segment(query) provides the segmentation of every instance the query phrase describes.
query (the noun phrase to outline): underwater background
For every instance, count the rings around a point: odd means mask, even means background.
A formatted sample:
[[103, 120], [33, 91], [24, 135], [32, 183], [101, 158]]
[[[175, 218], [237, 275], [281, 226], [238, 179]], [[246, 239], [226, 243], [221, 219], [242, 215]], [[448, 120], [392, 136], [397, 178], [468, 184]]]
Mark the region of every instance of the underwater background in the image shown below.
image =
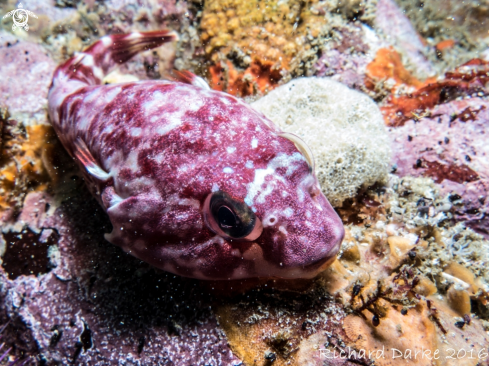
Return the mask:
[[[0, 365], [65, 365], [489, 365], [489, 136], [489, 1], [449, 0], [200, 0], [96, 1], [48, 0], [0, 1], [0, 226], [0, 316], [1, 334]], [[323, 192], [342, 219], [346, 233], [337, 260], [312, 280], [263, 280], [210, 282], [181, 277], [154, 268], [107, 242], [103, 234], [112, 230], [108, 217], [87, 189], [77, 166], [65, 151], [50, 124], [47, 111], [47, 95], [57, 66], [106, 35], [166, 29], [178, 32], [179, 40], [139, 54], [105, 77], [104, 83], [166, 78], [172, 68], [191, 71], [206, 80], [212, 88], [244, 99], [283, 130], [300, 136], [313, 151], [316, 173]], [[19, 8], [29, 12], [27, 27], [15, 25], [21, 21]]]

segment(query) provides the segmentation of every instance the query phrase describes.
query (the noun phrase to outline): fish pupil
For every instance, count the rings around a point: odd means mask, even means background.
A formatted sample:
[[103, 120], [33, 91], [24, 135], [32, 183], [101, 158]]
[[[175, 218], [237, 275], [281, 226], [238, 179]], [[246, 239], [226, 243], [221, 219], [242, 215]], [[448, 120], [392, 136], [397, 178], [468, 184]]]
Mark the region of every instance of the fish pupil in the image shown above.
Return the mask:
[[257, 220], [257, 219], [254, 213], [244, 202], [234, 198], [226, 192], [218, 191], [211, 193], [210, 199], [206, 200], [208, 206], [204, 206], [204, 214], [206, 215], [210, 214], [212, 218], [209, 224], [211, 226], [211, 230], [220, 235], [223, 235], [233, 239], [239, 239], [244, 238], [254, 230]]
[[218, 218], [219, 224], [221, 228], [226, 229], [233, 228], [237, 226], [237, 220], [236, 216], [232, 210], [226, 206], [221, 206], [218, 211]]

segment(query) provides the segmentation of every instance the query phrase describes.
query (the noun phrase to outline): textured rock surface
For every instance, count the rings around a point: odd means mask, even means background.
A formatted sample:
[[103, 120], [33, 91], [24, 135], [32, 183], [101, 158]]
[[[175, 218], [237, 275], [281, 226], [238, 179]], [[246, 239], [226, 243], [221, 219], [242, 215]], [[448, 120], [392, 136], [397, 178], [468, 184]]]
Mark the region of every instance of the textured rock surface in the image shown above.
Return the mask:
[[301, 78], [292, 81], [271, 92], [265, 97], [251, 104], [277, 124], [283, 130], [300, 136], [312, 150], [316, 163], [316, 172], [323, 191], [333, 206], [339, 206], [345, 199], [354, 197], [360, 188], [364, 188], [377, 182], [385, 182], [389, 167], [390, 151], [388, 138], [380, 111], [374, 102], [365, 94], [352, 90], [341, 84], [326, 78]]
[[[15, 355], [33, 355], [33, 364], [142, 365], [264, 365], [369, 365], [374, 359], [361, 356], [327, 359], [320, 352], [357, 349], [375, 351], [383, 346], [405, 350], [423, 346], [475, 350], [476, 359], [448, 360], [448, 365], [488, 365], [488, 359], [477, 359], [478, 351], [489, 343], [488, 242], [462, 223], [487, 236], [487, 138], [487, 70], [478, 62], [428, 86], [420, 79], [432, 70], [452, 69], [486, 47], [486, 1], [395, 0], [414, 23], [414, 29], [393, 1], [328, 0], [285, 9], [286, 22], [274, 8], [264, 14], [278, 15], [271, 27], [261, 18], [263, 28], [232, 30], [234, 15], [223, 6], [203, 24], [207, 33], [217, 23], [224, 32], [211, 35], [213, 49], [206, 53], [209, 44], [200, 42], [199, 20], [206, 11], [200, 1], [112, 1], [75, 4], [70, 0], [25, 1], [22, 5], [39, 15], [28, 34], [10, 35], [11, 24], [4, 20], [0, 37], [0, 108], [7, 107], [15, 119], [0, 111], [2, 183], [0, 253], [0, 325], [8, 324], [2, 336]], [[177, 68], [191, 68], [206, 77], [210, 60], [219, 60], [212, 75], [215, 89], [233, 84], [243, 96], [277, 86], [279, 77], [271, 67], [286, 50], [287, 43], [292, 43], [294, 56], [282, 70], [288, 77], [302, 75], [329, 76], [374, 97], [384, 110], [386, 121], [392, 126], [388, 132], [397, 169], [388, 184], [367, 189], [354, 199], [346, 199], [338, 210], [348, 229], [339, 260], [312, 284], [302, 284], [302, 293], [276, 291], [270, 282], [244, 294], [223, 298], [206, 291], [206, 284], [158, 272], [104, 241], [102, 233], [110, 231], [109, 223], [52, 137], [45, 123], [45, 97], [55, 64], [107, 33], [132, 30], [153, 30], [167, 26], [178, 30], [182, 40], [176, 48], [156, 50], [132, 61], [121, 71], [142, 78], [159, 78], [175, 56]], [[250, 40], [256, 40], [258, 58], [268, 64], [251, 64]], [[10, 0], [0, 3], [2, 14], [18, 5]], [[375, 363], [402, 365], [404, 360], [386, 358]], [[334, 138], [326, 134], [320, 145], [324, 147]], [[426, 359], [405, 364], [424, 366]], [[232, 43], [218, 45], [226, 36]], [[307, 29], [309, 19], [314, 19], [314, 27]], [[39, 63], [42, 72], [32, 73]], [[236, 9], [240, 1], [228, 2]], [[204, 2], [210, 9], [216, 2]], [[313, 112], [302, 110], [304, 118]], [[260, 16], [261, 7], [252, 16]], [[327, 98], [337, 97], [329, 91]]]
[[[460, 366], [460, 359], [450, 359], [451, 349], [474, 353], [473, 358], [464, 359], [464, 366], [487, 365], [486, 347], [489, 337], [487, 333], [489, 271], [487, 267], [489, 242], [462, 225], [451, 226], [452, 207], [448, 198], [439, 194], [438, 188], [430, 178], [402, 178], [392, 175], [387, 185], [366, 191], [364, 196], [353, 204], [338, 210], [347, 224], [343, 249], [337, 261], [302, 292], [280, 292], [270, 286], [277, 286], [273, 281], [243, 295], [227, 299], [216, 310], [220, 323], [225, 331], [232, 349], [248, 365], [269, 365], [266, 356], [275, 358], [275, 365], [372, 365], [433, 365], [429, 359], [409, 357], [409, 352], [438, 351], [444, 365]], [[393, 349], [400, 350], [402, 357], [395, 353]]]
[[[489, 190], [489, 152], [487, 131], [489, 116], [489, 103], [485, 100], [478, 98], [471, 98], [463, 100], [457, 100], [437, 106], [425, 117], [418, 120], [409, 120], [403, 126], [389, 129], [393, 140], [393, 163], [397, 165], [397, 172], [402, 176], [429, 176], [442, 186], [444, 192], [453, 194], [458, 206], [455, 217], [486, 236], [489, 236], [489, 201], [487, 197]], [[457, 198], [455, 194], [463, 198]]]
[[376, 15], [374, 23], [376, 30], [382, 32], [388, 42], [402, 52], [403, 52], [416, 75], [423, 77], [433, 76], [435, 72], [433, 65], [428, 60], [426, 56], [427, 49], [419, 35], [408, 18], [403, 13], [393, 0], [379, 0], [376, 11]]
[[[355, 34], [361, 27], [361, 23], [371, 24], [375, 13], [376, 0], [359, 1], [355, 0], [342, 1], [332, 0], [321, 1], [313, 0], [306, 4], [295, 0], [285, 2], [273, 0], [266, 3], [255, 1], [230, 0], [224, 1], [205, 1], [201, 24], [201, 38], [206, 59], [206, 67], [202, 72], [210, 74], [212, 87], [223, 90], [238, 96], [261, 95], [293, 77], [314, 75], [321, 64], [317, 62], [322, 55], [337, 48], [349, 55], [356, 54], [361, 58], [363, 41], [357, 49], [351, 40], [358, 40], [362, 37]], [[335, 69], [337, 59], [348, 60], [333, 52], [322, 59], [329, 64], [331, 58], [332, 65], [326, 67], [328, 72]], [[353, 51], [347, 51], [350, 46], [355, 47]], [[350, 65], [354, 70], [356, 65]]]
[[[6, 249], [0, 275], [2, 308], [0, 318], [11, 320], [5, 331], [5, 338], [11, 342], [17, 340], [17, 351], [35, 355], [38, 363], [44, 360], [49, 364], [69, 364], [75, 361], [84, 365], [146, 365], [150, 364], [201, 365], [231, 365], [240, 363], [231, 352], [211, 310], [212, 298], [197, 282], [157, 271], [106, 242], [102, 237], [110, 225], [98, 206], [79, 181], [78, 186], [82, 193], [75, 194], [76, 184], [72, 187], [74, 195], [58, 207], [51, 197], [36, 192], [27, 198], [19, 220], [13, 225], [2, 225]], [[23, 258], [14, 255], [22, 248]]]
[[387, 42], [381, 39], [377, 33], [367, 25], [356, 24], [346, 26], [336, 31], [333, 31], [333, 38], [331, 42], [326, 42], [323, 47], [321, 54], [314, 66], [314, 75], [321, 77], [326, 76], [343, 83], [350, 87], [362, 90], [364, 88], [367, 65], [373, 61], [377, 53], [380, 48], [390, 46]]
[[395, 0], [404, 13], [411, 21], [413, 25], [423, 38], [424, 42], [429, 50], [426, 54], [433, 63], [437, 65], [438, 71], [444, 71], [452, 69], [476, 57], [489, 46], [488, 32], [489, 26], [488, 16], [489, 12], [489, 2], [485, 0], [481, 1], [477, 0], [427, 0], [423, 1], [413, 0]]
[[47, 93], [56, 64], [47, 54], [47, 52], [41, 45], [20, 39], [4, 31], [0, 30], [0, 106], [4, 107], [8, 106], [9, 112], [14, 118], [24, 117], [26, 124], [35, 123], [47, 123], [45, 110], [47, 102]]

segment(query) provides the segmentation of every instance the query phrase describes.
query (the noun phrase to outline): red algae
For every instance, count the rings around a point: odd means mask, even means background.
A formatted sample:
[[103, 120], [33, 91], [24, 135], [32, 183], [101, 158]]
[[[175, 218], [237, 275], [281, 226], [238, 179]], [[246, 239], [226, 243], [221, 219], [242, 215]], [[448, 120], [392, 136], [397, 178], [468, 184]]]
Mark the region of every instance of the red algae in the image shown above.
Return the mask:
[[444, 180], [447, 179], [457, 183], [473, 182], [479, 179], [479, 177], [477, 173], [469, 167], [467, 165], [443, 164], [437, 161], [430, 161], [423, 159], [419, 159], [416, 164], [412, 165], [414, 169], [418, 169], [422, 168], [426, 169], [423, 175], [432, 177], [436, 183], [440, 183]]
[[461, 112], [457, 117], [459, 120], [463, 122], [474, 121], [476, 120], [478, 114], [482, 111], [486, 109], [486, 107], [484, 106], [480, 106], [480, 108], [474, 108], [468, 107]]
[[400, 54], [391, 47], [387, 48], [381, 48], [377, 53], [375, 58], [371, 63], [367, 65], [367, 74], [366, 87], [374, 90], [375, 82], [386, 79], [391, 79], [395, 80], [395, 86], [406, 85], [417, 87], [421, 86], [423, 83], [413, 76], [403, 65]]
[[403, 125], [407, 120], [419, 118], [418, 115], [431, 108], [436, 105], [451, 101], [461, 96], [465, 96], [484, 91], [485, 84], [489, 81], [489, 62], [479, 59], [474, 59], [457, 68], [452, 72], [447, 72], [444, 79], [435, 82], [431, 79], [422, 84], [417, 90], [410, 94], [402, 95], [398, 97], [391, 95], [383, 107], [381, 107], [387, 125], [395, 127]]
[[230, 61], [221, 62], [209, 68], [210, 77], [210, 85], [212, 89], [223, 91], [236, 96], [244, 97], [257, 94], [258, 93], [263, 94], [275, 88], [282, 77], [280, 69], [274, 68], [274, 64], [270, 62], [255, 59], [245, 71], [239, 72]]

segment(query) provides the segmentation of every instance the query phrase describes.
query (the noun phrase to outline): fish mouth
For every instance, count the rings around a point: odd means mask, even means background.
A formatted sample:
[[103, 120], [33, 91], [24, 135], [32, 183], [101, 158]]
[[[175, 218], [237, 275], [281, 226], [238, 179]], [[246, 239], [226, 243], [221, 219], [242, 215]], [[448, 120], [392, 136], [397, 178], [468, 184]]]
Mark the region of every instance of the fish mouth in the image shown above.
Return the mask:
[[329, 248], [328, 251], [322, 253], [315, 258], [311, 258], [307, 263], [300, 264], [290, 267], [291, 272], [295, 274], [302, 271], [302, 275], [299, 276], [295, 275], [289, 278], [310, 278], [314, 277], [318, 274], [323, 271], [333, 263], [336, 259], [341, 246], [341, 244], [344, 238], [345, 232], [343, 225], [336, 227], [332, 238], [325, 243]]
[[309, 264], [303, 267], [304, 272], [311, 273], [313, 277], [322, 272], [330, 266], [336, 259], [336, 255], [338, 251], [336, 251], [333, 255], [329, 256], [317, 261], [314, 263]]

